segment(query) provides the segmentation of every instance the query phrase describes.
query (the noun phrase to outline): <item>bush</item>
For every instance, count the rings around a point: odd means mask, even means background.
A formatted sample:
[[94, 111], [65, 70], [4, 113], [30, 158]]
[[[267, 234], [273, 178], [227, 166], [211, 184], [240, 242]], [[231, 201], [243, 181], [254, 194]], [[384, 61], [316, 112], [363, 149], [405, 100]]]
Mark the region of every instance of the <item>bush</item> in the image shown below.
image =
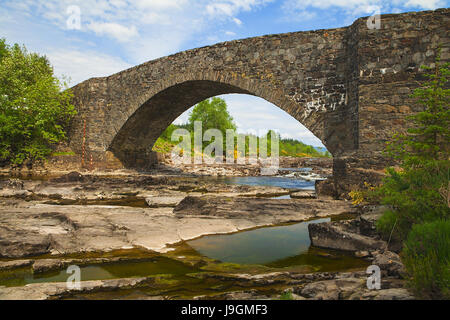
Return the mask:
[[[388, 174], [383, 184], [376, 192], [382, 198], [381, 203], [392, 207], [392, 210], [386, 212], [377, 224], [378, 230], [385, 236], [390, 234], [395, 224], [394, 233], [395, 237], [402, 240], [406, 238], [413, 225], [432, 221], [440, 219], [446, 219], [450, 218], [450, 210], [448, 206], [447, 199], [444, 195], [448, 192], [449, 171], [450, 173], [449, 161], [434, 161], [433, 165], [397, 172], [392, 169], [388, 169]], [[445, 188], [446, 192], [442, 192]]]
[[287, 291], [287, 292], [282, 293], [280, 297], [280, 300], [293, 300], [293, 296], [291, 291]]
[[432, 222], [416, 225], [412, 229], [405, 242], [402, 254], [403, 261], [410, 277], [410, 284], [420, 298], [443, 299], [450, 299], [450, 220], [446, 220], [437, 220]]
[[383, 238], [388, 239], [396, 226], [397, 226], [398, 220], [397, 213], [391, 210], [388, 210], [384, 212], [384, 213], [376, 222], [376, 227], [379, 232], [383, 235]]
[[4, 39], [0, 39], [0, 160], [20, 165], [26, 160], [34, 161], [46, 158], [52, 151], [52, 147], [65, 138], [65, 128], [76, 111], [70, 102], [72, 95], [70, 91], [66, 90], [66, 84], [59, 81], [53, 74], [53, 69], [46, 57], [33, 53], [29, 53], [25, 47], [21, 47], [17, 44], [12, 46], [7, 45]]

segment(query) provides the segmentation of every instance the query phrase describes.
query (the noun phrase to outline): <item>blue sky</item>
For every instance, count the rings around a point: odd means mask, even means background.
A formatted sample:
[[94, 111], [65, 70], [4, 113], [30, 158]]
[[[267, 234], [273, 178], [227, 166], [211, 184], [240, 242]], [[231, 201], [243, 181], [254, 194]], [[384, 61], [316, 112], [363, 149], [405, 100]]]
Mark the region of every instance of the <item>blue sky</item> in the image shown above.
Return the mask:
[[[449, 1], [443, 0], [282, 0], [134, 0], [99, 0], [95, 1], [67, 0], [0, 0], [0, 37], [5, 37], [9, 43], [25, 44], [29, 50], [47, 55], [54, 67], [56, 74], [71, 77], [71, 86], [91, 77], [106, 76], [135, 65], [180, 51], [224, 41], [268, 34], [348, 26], [358, 17], [371, 15], [377, 10], [382, 13], [394, 13], [435, 9], [449, 6]], [[274, 123], [283, 123], [282, 128], [277, 128], [283, 136], [296, 138], [319, 147], [322, 143], [297, 121], [276, 107], [262, 99], [245, 95], [226, 95], [226, 99], [233, 117], [242, 131], [259, 131], [272, 128]], [[70, 29], [67, 23], [73, 13], [74, 6], [80, 10], [80, 28]], [[185, 113], [178, 122], [187, 118]]]

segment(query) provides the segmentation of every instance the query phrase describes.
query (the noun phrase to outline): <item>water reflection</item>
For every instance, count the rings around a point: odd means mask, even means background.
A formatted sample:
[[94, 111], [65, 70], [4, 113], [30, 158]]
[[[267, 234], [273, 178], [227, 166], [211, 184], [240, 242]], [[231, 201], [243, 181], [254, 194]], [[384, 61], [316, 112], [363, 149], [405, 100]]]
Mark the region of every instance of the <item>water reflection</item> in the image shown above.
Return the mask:
[[330, 221], [329, 217], [312, 221], [299, 223], [286, 226], [263, 228], [232, 234], [206, 236], [195, 240], [187, 241], [189, 245], [205, 256], [225, 262], [229, 262], [243, 264], [266, 264], [289, 257], [299, 255], [307, 252], [310, 245], [308, 226], [311, 223], [318, 223]]
[[263, 228], [226, 235], [212, 235], [189, 241], [186, 243], [200, 253], [210, 258], [216, 259], [222, 262], [245, 264], [260, 264], [275, 268], [280, 268], [296, 266], [305, 266], [310, 268], [310, 271], [336, 271], [367, 266], [367, 262], [342, 252], [318, 249], [310, 246], [308, 227], [309, 223], [316, 223], [327, 222], [331, 220], [330, 218], [326, 218], [284, 226]]

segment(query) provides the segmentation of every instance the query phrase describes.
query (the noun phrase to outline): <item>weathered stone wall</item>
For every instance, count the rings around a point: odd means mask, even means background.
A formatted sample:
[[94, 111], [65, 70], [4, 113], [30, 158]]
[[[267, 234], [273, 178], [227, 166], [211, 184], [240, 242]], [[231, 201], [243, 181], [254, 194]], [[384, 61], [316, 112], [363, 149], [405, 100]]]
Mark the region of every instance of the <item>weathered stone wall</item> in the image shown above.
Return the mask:
[[419, 67], [423, 65], [434, 67], [438, 47], [441, 46], [441, 58], [442, 62], [450, 60], [450, 43], [448, 31], [450, 26], [450, 9], [402, 14], [381, 15], [381, 30], [370, 30], [363, 19], [357, 20], [352, 26], [356, 32], [357, 42], [356, 59], [358, 67], [356, 86], [351, 86], [358, 91], [357, 113], [358, 117], [358, 149], [343, 156], [336, 165], [339, 169], [334, 172], [334, 181], [336, 193], [341, 196], [351, 188], [355, 188], [365, 181], [370, 182], [377, 182], [381, 176], [372, 170], [379, 170], [391, 163], [386, 160], [382, 153], [386, 143], [395, 132], [406, 132], [407, 126], [406, 117], [423, 109], [411, 96], [413, 90], [419, 86], [421, 81], [425, 80], [424, 70]]
[[100, 159], [105, 159], [105, 151], [110, 150], [125, 166], [143, 166], [151, 155], [151, 147], [162, 131], [184, 111], [205, 98], [226, 93], [244, 93], [261, 97], [283, 109], [313, 132], [339, 161], [339, 172], [347, 173], [356, 167], [379, 168], [387, 164], [381, 153], [392, 132], [405, 130], [405, 116], [421, 109], [409, 96], [424, 76], [419, 65], [433, 66], [437, 46], [442, 45], [442, 60], [449, 61], [449, 9], [381, 16], [381, 29], [368, 29], [365, 18], [357, 19], [350, 27], [344, 28], [272, 35], [220, 43], [215, 45], [191, 50], [148, 62], [105, 78], [90, 79], [74, 87], [75, 103], [79, 112], [70, 132], [71, 147], [77, 152], [81, 152], [83, 137], [83, 119], [87, 124], [86, 149]]
[[441, 57], [442, 61], [448, 61], [450, 57], [450, 41], [449, 37], [450, 21], [449, 9], [444, 10], [382, 16], [382, 30], [369, 30], [362, 25], [362, 21], [357, 21], [359, 40], [358, 50], [359, 78], [358, 84], [359, 98], [359, 150], [371, 156], [380, 151], [393, 132], [397, 131], [401, 132], [405, 130], [405, 116], [421, 110], [421, 108], [410, 96], [424, 78], [424, 71], [420, 69], [420, 65], [434, 66], [438, 45], [442, 46]]
[[119, 159], [132, 165], [133, 161], [149, 151], [157, 137], [172, 121], [188, 108], [206, 98], [225, 93], [244, 93], [261, 97], [273, 103], [297, 119], [319, 137], [334, 155], [356, 147], [350, 128], [357, 123], [347, 123], [347, 106], [349, 102], [347, 76], [350, 61], [347, 57], [346, 39], [348, 35], [348, 28], [273, 35], [221, 43], [216, 45], [187, 51], [145, 63], [106, 78], [90, 79], [73, 88], [79, 113], [74, 125], [70, 142], [75, 150], [80, 151], [83, 131], [83, 118], [87, 121], [87, 144], [90, 151], [101, 153], [107, 150], [113, 151]]

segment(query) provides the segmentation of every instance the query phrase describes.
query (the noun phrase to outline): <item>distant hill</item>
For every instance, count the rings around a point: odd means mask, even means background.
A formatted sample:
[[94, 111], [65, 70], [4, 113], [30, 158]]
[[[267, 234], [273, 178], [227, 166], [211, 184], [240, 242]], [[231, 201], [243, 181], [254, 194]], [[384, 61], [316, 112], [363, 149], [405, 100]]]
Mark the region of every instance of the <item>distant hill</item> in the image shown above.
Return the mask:
[[325, 147], [314, 147], [316, 150], [322, 153], [324, 153], [328, 151]]

